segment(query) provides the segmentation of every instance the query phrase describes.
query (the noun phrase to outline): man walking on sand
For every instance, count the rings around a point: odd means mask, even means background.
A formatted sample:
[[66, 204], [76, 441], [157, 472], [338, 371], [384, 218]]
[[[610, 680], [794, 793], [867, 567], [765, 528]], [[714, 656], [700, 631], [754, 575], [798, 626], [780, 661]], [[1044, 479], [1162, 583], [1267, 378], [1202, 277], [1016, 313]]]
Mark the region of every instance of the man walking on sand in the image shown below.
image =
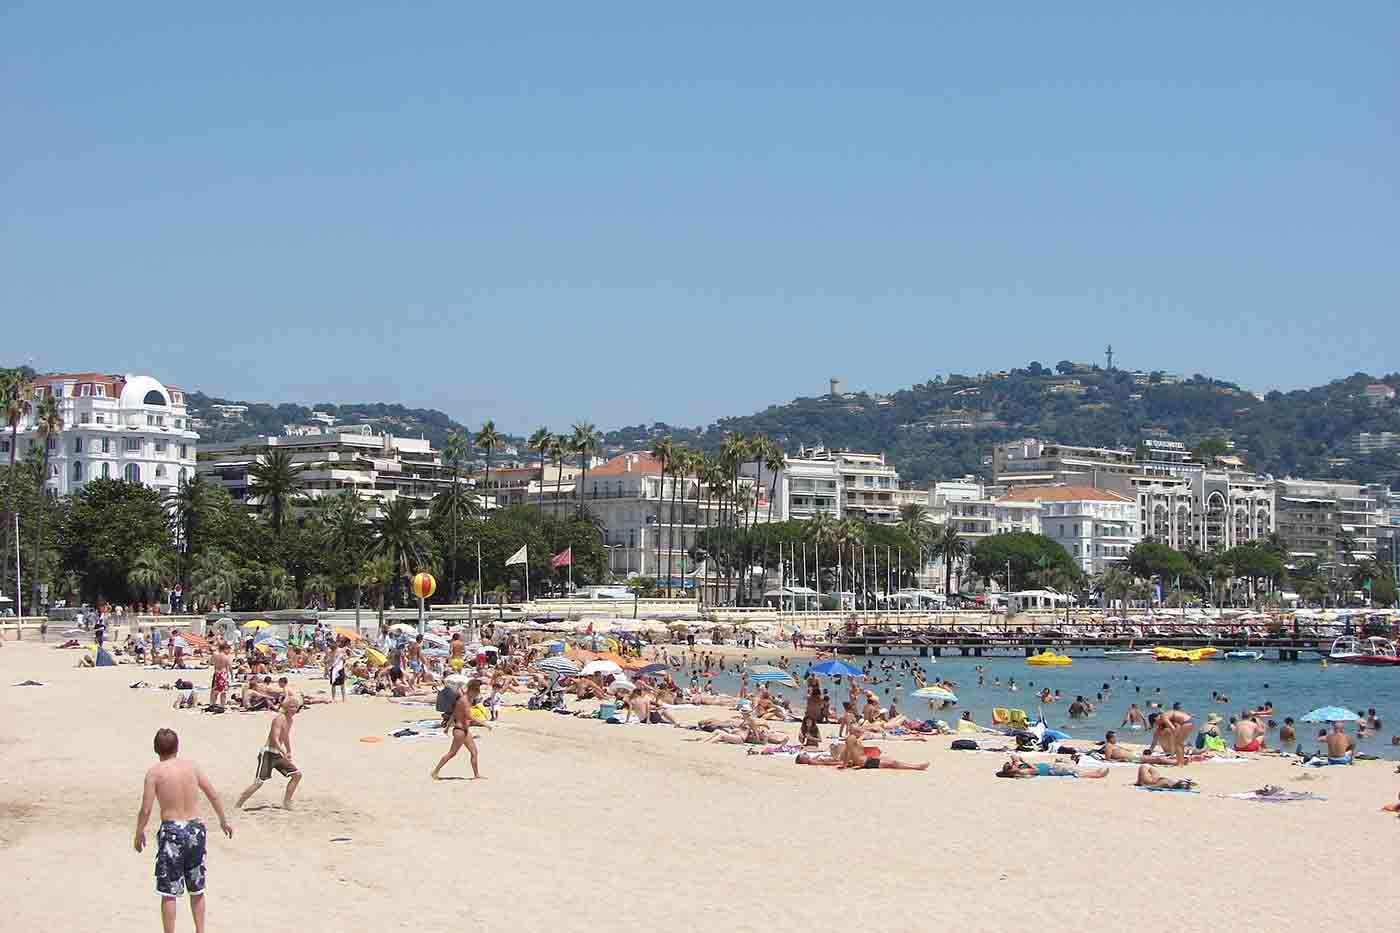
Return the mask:
[[165, 933], [174, 932], [178, 897], [187, 893], [196, 933], [203, 933], [205, 916], [206, 857], [206, 827], [196, 815], [198, 791], [204, 794], [217, 814], [222, 830], [229, 839], [234, 834], [218, 795], [197, 762], [177, 760], [179, 740], [174, 730], [163, 728], [156, 732], [153, 744], [160, 761], [146, 772], [134, 838], [134, 851], [141, 853], [146, 844], [145, 830], [154, 802], [159, 801], [161, 823], [157, 833], [155, 870], [156, 890], [161, 898], [162, 927]]
[[282, 702], [278, 713], [274, 718], [270, 726], [266, 744], [258, 755], [254, 782], [237, 798], [236, 809], [242, 809], [247, 800], [270, 778], [274, 769], [288, 778], [283, 803], [284, 809], [292, 810], [292, 798], [302, 778], [302, 774], [293, 762], [290, 735], [293, 717], [299, 711], [301, 704], [300, 696], [294, 693], [288, 695]]
[[223, 642], [219, 642], [211, 658], [212, 676], [210, 691], [210, 705], [222, 707], [227, 706], [231, 671], [231, 658], [228, 652], [228, 647]]

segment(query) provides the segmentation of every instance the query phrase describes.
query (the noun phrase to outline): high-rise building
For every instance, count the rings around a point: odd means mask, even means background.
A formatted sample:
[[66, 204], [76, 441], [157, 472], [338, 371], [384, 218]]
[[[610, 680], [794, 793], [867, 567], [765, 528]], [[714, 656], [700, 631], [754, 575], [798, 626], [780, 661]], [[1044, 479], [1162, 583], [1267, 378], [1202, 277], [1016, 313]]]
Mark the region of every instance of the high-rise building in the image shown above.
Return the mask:
[[[33, 406], [46, 397], [54, 398], [63, 427], [47, 439], [49, 462], [48, 488], [60, 495], [76, 491], [89, 481], [101, 478], [131, 481], [169, 493], [177, 489], [181, 479], [193, 476], [198, 435], [189, 423], [184, 392], [148, 376], [89, 373], [48, 374], [35, 377], [29, 388]], [[23, 457], [40, 442], [34, 428], [34, 407], [18, 426], [16, 456]], [[0, 441], [0, 455], [9, 459], [11, 438], [8, 431]]]
[[1274, 487], [1278, 529], [1291, 561], [1311, 557], [1324, 562], [1348, 563], [1361, 559], [1373, 557], [1377, 554], [1377, 532], [1382, 523], [1382, 509], [1375, 490], [1358, 483], [1285, 478], [1277, 481]]

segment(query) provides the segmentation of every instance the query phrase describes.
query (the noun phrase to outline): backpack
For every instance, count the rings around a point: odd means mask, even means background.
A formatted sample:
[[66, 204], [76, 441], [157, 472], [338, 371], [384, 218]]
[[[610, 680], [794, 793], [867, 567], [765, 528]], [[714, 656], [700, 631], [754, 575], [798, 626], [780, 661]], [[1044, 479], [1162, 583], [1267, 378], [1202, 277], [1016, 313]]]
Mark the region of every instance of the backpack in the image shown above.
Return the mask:
[[979, 746], [975, 740], [967, 739], [955, 739], [949, 747], [953, 750], [978, 750]]
[[456, 703], [459, 697], [459, 690], [455, 687], [450, 685], [446, 685], [437, 693], [435, 707], [437, 712], [444, 715], [450, 714], [454, 711]]

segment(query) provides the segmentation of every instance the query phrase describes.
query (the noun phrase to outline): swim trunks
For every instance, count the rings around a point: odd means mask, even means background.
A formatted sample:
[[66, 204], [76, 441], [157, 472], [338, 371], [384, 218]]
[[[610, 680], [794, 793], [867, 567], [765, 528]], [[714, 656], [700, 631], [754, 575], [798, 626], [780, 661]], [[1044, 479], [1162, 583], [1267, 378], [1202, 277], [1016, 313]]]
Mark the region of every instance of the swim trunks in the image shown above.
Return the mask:
[[220, 670], [214, 672], [211, 691], [217, 693], [228, 689], [228, 677], [227, 672]]
[[260, 783], [269, 779], [274, 769], [284, 776], [289, 777], [300, 772], [292, 762], [279, 753], [268, 748], [264, 748], [259, 754], [257, 764], [256, 780]]
[[1257, 737], [1246, 745], [1235, 744], [1235, 750], [1238, 752], [1258, 752], [1262, 747], [1262, 738]]
[[867, 757], [864, 762], [863, 767], [865, 769], [879, 769], [881, 766], [881, 759], [874, 757]]
[[1038, 776], [1051, 776], [1051, 765], [1047, 763], [1035, 763], [1035, 768]]
[[1327, 760], [1329, 765], [1350, 765], [1354, 762], [1352, 757], [1350, 754], [1339, 758], [1329, 756]]
[[206, 827], [200, 819], [192, 819], [187, 821], [162, 821], [156, 839], [155, 879], [157, 893], [163, 897], [178, 897], [185, 894], [198, 895], [204, 893], [206, 877], [205, 861], [206, 851]]

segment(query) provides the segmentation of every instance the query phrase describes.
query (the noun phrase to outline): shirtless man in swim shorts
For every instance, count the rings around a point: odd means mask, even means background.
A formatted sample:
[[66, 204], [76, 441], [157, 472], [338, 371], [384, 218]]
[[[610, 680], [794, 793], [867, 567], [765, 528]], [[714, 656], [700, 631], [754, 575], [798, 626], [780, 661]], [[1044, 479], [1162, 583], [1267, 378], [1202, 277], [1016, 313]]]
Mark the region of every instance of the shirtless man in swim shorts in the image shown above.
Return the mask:
[[1234, 725], [1234, 733], [1235, 737], [1234, 748], [1236, 752], [1257, 752], [1263, 749], [1263, 741], [1266, 730], [1264, 726], [1251, 716], [1240, 718]]
[[1183, 766], [1186, 762], [1185, 742], [1194, 727], [1190, 714], [1180, 710], [1170, 710], [1158, 713], [1152, 719], [1154, 728], [1153, 745], [1160, 745], [1165, 753], [1176, 756], [1176, 765]]
[[1134, 702], [1130, 706], [1120, 727], [1126, 727], [1135, 731], [1147, 729], [1147, 723], [1146, 719], [1138, 705]]
[[1355, 745], [1354, 739], [1344, 734], [1342, 722], [1334, 722], [1331, 733], [1319, 734], [1319, 740], [1325, 743], [1327, 749], [1328, 761], [1332, 764], [1352, 764]]
[[1115, 731], [1107, 731], [1102, 756], [1105, 760], [1110, 761], [1144, 764], [1158, 764], [1169, 765], [1174, 763], [1174, 759], [1167, 756], [1154, 756], [1139, 752], [1130, 752], [1118, 744]]
[[820, 681], [816, 675], [810, 675], [807, 680], [808, 689], [802, 722], [799, 731], [798, 742], [802, 745], [816, 745], [820, 740], [819, 722], [825, 717], [826, 700], [822, 693]]
[[210, 704], [216, 706], [227, 706], [231, 672], [231, 658], [224, 643], [220, 642], [215, 649], [211, 657], [211, 666], [213, 671], [210, 692]]
[[861, 735], [847, 735], [839, 764], [841, 768], [862, 770], [866, 769], [923, 771], [929, 768], [930, 762], [906, 763], [893, 759], [885, 759], [878, 755], [874, 756], [865, 754], [865, 748]]
[[191, 912], [197, 933], [204, 931], [206, 874], [205, 870], [206, 828], [197, 815], [197, 796], [202, 791], [218, 817], [222, 831], [230, 840], [234, 834], [219, 796], [200, 766], [192, 761], [178, 759], [178, 735], [172, 730], [163, 727], [154, 735], [154, 749], [160, 760], [146, 772], [134, 837], [134, 851], [141, 853], [146, 845], [145, 831], [154, 802], [159, 802], [161, 823], [157, 834], [155, 871], [156, 889], [161, 898], [161, 916], [164, 933], [174, 933], [178, 897], [188, 893]]
[[300, 697], [294, 693], [284, 699], [270, 726], [266, 743], [258, 756], [254, 782], [241, 794], [236, 803], [236, 809], [242, 809], [247, 800], [270, 778], [274, 769], [289, 779], [284, 793], [283, 808], [290, 810], [293, 796], [302, 779], [302, 773], [293, 762], [291, 747], [291, 730], [293, 718], [300, 709]]

